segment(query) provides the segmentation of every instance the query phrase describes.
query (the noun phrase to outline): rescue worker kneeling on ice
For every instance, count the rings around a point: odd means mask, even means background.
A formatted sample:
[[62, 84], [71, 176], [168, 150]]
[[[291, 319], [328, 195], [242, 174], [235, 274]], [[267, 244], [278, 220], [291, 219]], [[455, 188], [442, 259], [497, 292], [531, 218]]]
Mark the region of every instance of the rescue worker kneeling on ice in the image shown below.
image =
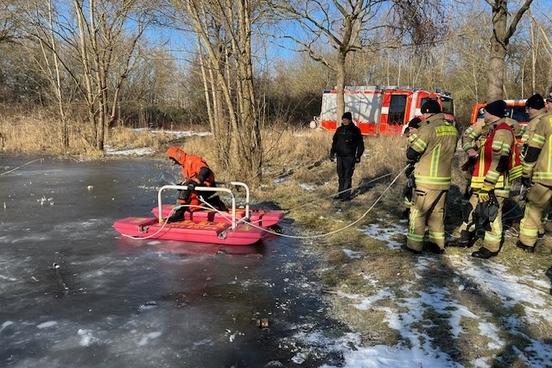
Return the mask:
[[420, 109], [424, 117], [418, 130], [410, 135], [408, 148], [406, 153], [408, 164], [406, 171], [407, 176], [411, 175], [413, 169], [415, 189], [413, 201], [410, 211], [407, 239], [407, 249], [415, 253], [420, 253], [424, 245], [424, 237], [427, 227], [429, 231], [429, 240], [427, 244], [428, 250], [437, 253], [443, 253], [445, 244], [444, 217], [445, 198], [451, 182], [451, 166], [457, 143], [458, 132], [454, 125], [446, 120], [439, 104], [436, 100], [427, 100]]
[[180, 165], [183, 182], [178, 185], [187, 185], [188, 189], [179, 191], [179, 195], [177, 201], [177, 205], [185, 205], [179, 208], [168, 218], [168, 223], [183, 220], [185, 211], [192, 212], [203, 209], [198, 206], [209, 207], [201, 201], [201, 199], [217, 209], [221, 211], [227, 211], [226, 206], [214, 192], [200, 191], [195, 190], [195, 186], [211, 187], [215, 187], [215, 178], [214, 174], [203, 158], [188, 154], [179, 148], [173, 146], [168, 149], [166, 153], [169, 158], [173, 161], [175, 165]]
[[509, 197], [510, 183], [521, 175], [521, 170], [519, 154], [512, 127], [504, 117], [507, 104], [502, 100], [498, 100], [486, 105], [484, 118], [486, 135], [476, 153], [476, 160], [473, 166], [470, 187], [469, 209], [461, 226], [457, 229], [451, 242], [450, 246], [471, 247], [478, 237], [483, 238], [483, 246], [478, 250], [472, 253], [473, 257], [486, 259], [497, 255], [503, 240], [502, 225], [502, 208], [504, 200]]

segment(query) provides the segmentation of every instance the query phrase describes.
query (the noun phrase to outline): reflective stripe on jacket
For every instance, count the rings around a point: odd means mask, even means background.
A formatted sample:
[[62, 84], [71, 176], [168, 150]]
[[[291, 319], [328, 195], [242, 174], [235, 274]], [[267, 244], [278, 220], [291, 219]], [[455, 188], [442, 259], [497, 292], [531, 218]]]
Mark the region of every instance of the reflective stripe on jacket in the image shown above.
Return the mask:
[[542, 116], [536, 125], [534, 133], [529, 143], [529, 147], [540, 149], [540, 152], [536, 161], [531, 163], [523, 162], [523, 168], [524, 176], [532, 177], [533, 182], [541, 184], [545, 186], [552, 186], [552, 113], [547, 114]]
[[421, 154], [414, 171], [416, 186], [439, 190], [449, 190], [451, 179], [451, 166], [456, 147], [458, 135], [457, 129], [445, 119], [443, 114], [436, 114], [431, 116], [422, 123], [420, 128], [413, 134], [409, 138], [409, 147]]
[[[484, 184], [488, 187], [494, 188], [497, 195], [502, 196], [506, 196], [509, 194], [510, 184], [513, 180], [521, 176], [521, 165], [519, 153], [512, 127], [502, 119], [494, 123], [494, 128], [490, 130], [479, 151], [479, 157], [473, 170], [470, 188], [478, 190], [482, 188]], [[499, 163], [502, 156], [508, 156], [508, 166], [503, 172], [499, 172]]]

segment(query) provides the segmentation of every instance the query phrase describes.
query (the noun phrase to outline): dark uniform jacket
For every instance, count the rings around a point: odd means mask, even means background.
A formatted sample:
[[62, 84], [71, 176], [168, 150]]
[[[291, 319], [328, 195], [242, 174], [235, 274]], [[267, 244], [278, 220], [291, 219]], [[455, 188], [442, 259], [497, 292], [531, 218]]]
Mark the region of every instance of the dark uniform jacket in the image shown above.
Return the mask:
[[352, 123], [338, 127], [333, 137], [333, 141], [330, 153], [330, 157], [340, 156], [341, 157], [353, 157], [360, 159], [364, 151], [364, 144], [362, 135], [359, 128]]

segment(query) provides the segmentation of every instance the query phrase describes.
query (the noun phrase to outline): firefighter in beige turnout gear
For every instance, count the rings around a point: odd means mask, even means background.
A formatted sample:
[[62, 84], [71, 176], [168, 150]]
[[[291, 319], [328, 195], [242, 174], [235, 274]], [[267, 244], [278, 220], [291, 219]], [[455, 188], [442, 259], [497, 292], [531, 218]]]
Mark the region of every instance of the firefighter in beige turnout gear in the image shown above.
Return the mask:
[[538, 236], [539, 229], [542, 225], [542, 216], [544, 211], [552, 197], [552, 111], [541, 116], [535, 127], [533, 134], [528, 144], [528, 148], [523, 163], [522, 183], [530, 188], [527, 195], [527, 202], [523, 219], [521, 219], [519, 240], [516, 245], [520, 248], [526, 251], [533, 252]]
[[521, 168], [519, 164], [519, 157], [512, 127], [503, 117], [506, 105], [504, 101], [500, 100], [485, 105], [485, 118], [487, 134], [481, 141], [476, 157], [476, 162], [473, 168], [470, 185], [471, 191], [470, 202], [471, 210], [464, 219], [463, 223], [455, 234], [455, 238], [452, 243], [458, 246], [467, 247], [472, 246], [476, 227], [475, 211], [479, 203], [489, 204], [489, 200], [496, 200], [495, 204], [498, 206], [496, 216], [490, 225], [490, 231], [485, 231], [483, 245], [478, 251], [473, 252], [472, 256], [485, 259], [497, 255], [502, 241], [502, 206], [505, 198], [509, 196], [510, 182], [521, 174]]
[[451, 182], [451, 166], [456, 146], [458, 135], [457, 129], [445, 119], [438, 102], [430, 99], [423, 104], [421, 111], [424, 115], [424, 120], [418, 130], [409, 137], [409, 146], [406, 154], [410, 167], [414, 166], [415, 192], [409, 218], [409, 224], [407, 236], [407, 249], [416, 253], [422, 252], [424, 244], [424, 237], [427, 227], [429, 231], [429, 241], [430, 250], [437, 253], [443, 253], [445, 244], [444, 217], [445, 198]]
[[[527, 99], [525, 104], [526, 110], [531, 120], [528, 123], [524, 129], [522, 140], [523, 148], [522, 146], [521, 152], [522, 158], [525, 156], [529, 147], [529, 143], [532, 138], [537, 125], [542, 116], [546, 114], [545, 102], [543, 97], [539, 94], [535, 94]], [[540, 223], [538, 230], [538, 237], [540, 238], [544, 236], [545, 232], [544, 224], [545, 222], [546, 213], [543, 213], [543, 219]], [[528, 189], [528, 186], [523, 186], [527, 189]]]
[[522, 152], [522, 156], [525, 156], [528, 148], [529, 143], [534, 133], [537, 124], [541, 117], [546, 114], [545, 103], [543, 97], [539, 94], [535, 94], [526, 100], [526, 104], [525, 106], [531, 120], [528, 123], [524, 130], [522, 138], [523, 147]]

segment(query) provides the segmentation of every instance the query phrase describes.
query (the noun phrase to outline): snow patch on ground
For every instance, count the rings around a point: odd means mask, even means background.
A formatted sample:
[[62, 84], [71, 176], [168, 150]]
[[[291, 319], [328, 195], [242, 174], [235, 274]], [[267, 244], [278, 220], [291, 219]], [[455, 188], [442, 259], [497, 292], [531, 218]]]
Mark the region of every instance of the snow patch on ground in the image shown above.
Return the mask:
[[342, 249], [343, 253], [348, 257], [352, 259], [358, 259], [362, 258], [362, 252], [356, 251], [354, 251], [350, 249], [344, 248], [346, 249]]
[[380, 289], [376, 294], [369, 296], [363, 296], [356, 294], [351, 294], [345, 293], [341, 291], [338, 291], [337, 296], [353, 300], [357, 303], [351, 305], [356, 309], [363, 310], [376, 309], [375, 305], [378, 301], [391, 298], [394, 295], [388, 290], [384, 289]]
[[174, 139], [185, 138], [183, 137], [200, 136], [208, 136], [212, 134], [209, 132], [181, 131], [163, 130], [151, 130], [148, 128], [136, 128], [132, 130], [134, 131], [143, 132], [148, 132], [154, 134], [163, 134], [170, 135], [174, 136]]
[[[349, 349], [344, 353], [345, 367], [437, 367], [461, 367], [449, 355], [436, 346], [430, 332], [426, 330], [432, 326], [431, 314], [438, 313], [446, 322], [451, 338], [458, 339], [463, 332], [461, 321], [465, 318], [475, 320], [478, 324], [480, 334], [488, 339], [488, 348], [495, 351], [500, 349], [506, 344], [499, 336], [499, 327], [472, 312], [469, 308], [457, 301], [446, 287], [429, 286], [426, 290], [417, 290], [410, 285], [400, 290], [406, 293], [406, 297], [399, 297], [390, 288], [379, 288], [375, 294], [367, 296], [346, 293], [339, 291], [337, 296], [355, 301], [350, 306], [360, 310], [370, 310], [383, 311], [385, 315], [384, 320], [390, 328], [398, 331], [402, 340], [395, 346], [378, 345]], [[435, 260], [425, 256], [420, 256], [415, 266], [415, 274], [417, 279], [422, 278], [422, 273], [431, 271], [431, 262]], [[483, 357], [471, 363], [475, 366], [484, 367], [488, 366], [487, 360], [491, 357]], [[543, 346], [539, 346], [540, 350], [538, 357], [545, 355]], [[387, 306], [390, 302], [395, 304], [391, 307]], [[384, 300], [386, 306], [381, 306]]]
[[318, 187], [318, 186], [311, 184], [304, 183], [300, 183], [299, 186], [304, 190], [308, 192], [311, 192], [317, 189]]
[[481, 334], [489, 338], [488, 348], [492, 350], [497, 350], [504, 346], [505, 342], [498, 336], [499, 330], [495, 325], [488, 322], [481, 321], [479, 324], [479, 329]]
[[522, 304], [527, 314], [527, 319], [529, 323], [538, 323], [539, 320], [546, 321], [552, 321], [552, 298], [549, 293], [548, 281], [544, 279], [545, 275], [531, 270], [524, 270], [523, 276], [519, 276], [509, 273], [507, 268], [503, 265], [491, 260], [482, 265], [478, 265], [472, 260], [466, 257], [452, 256], [448, 258], [458, 271], [458, 274], [468, 278], [473, 282], [481, 287], [486, 293], [490, 293], [496, 295], [507, 306], [511, 307], [517, 304]]
[[405, 224], [401, 223], [392, 223], [388, 224], [374, 223], [369, 225], [361, 230], [364, 234], [370, 237], [384, 242], [387, 247], [391, 249], [401, 249], [401, 242], [394, 240], [399, 236], [405, 235], [407, 232], [407, 228]]
[[[337, 293], [338, 297], [349, 299], [353, 308], [366, 311], [383, 311], [385, 316], [384, 320], [389, 327], [399, 332], [401, 341], [394, 346], [379, 345], [349, 348], [344, 351], [345, 367], [458, 367], [461, 366], [437, 346], [443, 342], [434, 343], [430, 330], [434, 324], [431, 315], [437, 313], [447, 326], [451, 339], [457, 339], [463, 334], [462, 319], [468, 319], [476, 322], [481, 336], [487, 338], [487, 348], [491, 353], [499, 351], [506, 346], [506, 341], [501, 338], [501, 332], [505, 329], [511, 333], [525, 337], [531, 344], [522, 351], [517, 349], [519, 357], [532, 367], [546, 366], [552, 359], [552, 345], [535, 339], [523, 333], [525, 325], [532, 326], [552, 321], [552, 298], [549, 294], [549, 285], [543, 273], [524, 269], [522, 277], [511, 274], [506, 266], [492, 261], [481, 265], [467, 257], [457, 256], [448, 256], [455, 270], [452, 276], [455, 284], [461, 284], [458, 290], [464, 291], [464, 278], [479, 286], [484, 293], [494, 293], [507, 307], [519, 304], [524, 306], [526, 313], [525, 317], [511, 316], [498, 325], [490, 321], [491, 314], [478, 315], [454, 298], [448, 288], [428, 285], [422, 290], [416, 289], [411, 282], [400, 290], [401, 298], [391, 288], [380, 288], [372, 295], [349, 294], [341, 291]], [[414, 268], [416, 279], [427, 278], [425, 274], [433, 272], [435, 259], [427, 256], [420, 256]], [[495, 357], [491, 355], [481, 357], [469, 363], [475, 367], [489, 367]], [[389, 239], [389, 232], [379, 234], [377, 225], [370, 228], [370, 235], [384, 241]]]
[[105, 152], [106, 155], [110, 155], [131, 156], [142, 156], [151, 155], [155, 153], [155, 151], [153, 148], [149, 147], [134, 148], [122, 149], [111, 147], [106, 147]]
[[[442, 368], [453, 367], [453, 368], [462, 367], [459, 363], [452, 362], [447, 354], [434, 352], [432, 355], [416, 346], [411, 348], [396, 346], [392, 347], [383, 345], [377, 345], [369, 347], [359, 348], [356, 350], [347, 352], [344, 356], [345, 361], [344, 368], [406, 368], [421, 367], [425, 368], [436, 367]], [[325, 365], [324, 368], [331, 368]]]

